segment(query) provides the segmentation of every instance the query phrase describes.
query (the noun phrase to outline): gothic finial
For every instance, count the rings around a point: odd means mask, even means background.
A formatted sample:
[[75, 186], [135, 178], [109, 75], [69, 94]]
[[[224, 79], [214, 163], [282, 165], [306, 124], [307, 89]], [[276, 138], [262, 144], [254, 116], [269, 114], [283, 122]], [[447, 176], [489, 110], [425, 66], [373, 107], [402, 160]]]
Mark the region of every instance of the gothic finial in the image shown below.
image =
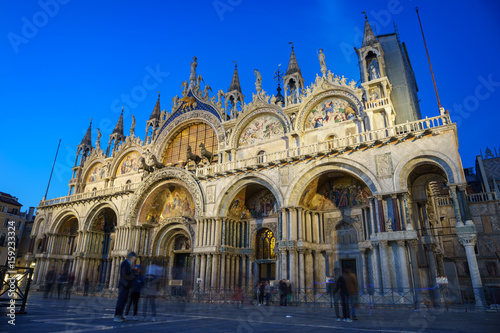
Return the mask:
[[292, 51], [294, 49], [293, 42], [289, 42], [289, 44], [291, 44]]
[[363, 14], [364, 14], [365, 20], [367, 20], [367, 15], [365, 11], [360, 12]]
[[235, 65], [235, 70], [237, 67], [237, 61], [233, 61]]

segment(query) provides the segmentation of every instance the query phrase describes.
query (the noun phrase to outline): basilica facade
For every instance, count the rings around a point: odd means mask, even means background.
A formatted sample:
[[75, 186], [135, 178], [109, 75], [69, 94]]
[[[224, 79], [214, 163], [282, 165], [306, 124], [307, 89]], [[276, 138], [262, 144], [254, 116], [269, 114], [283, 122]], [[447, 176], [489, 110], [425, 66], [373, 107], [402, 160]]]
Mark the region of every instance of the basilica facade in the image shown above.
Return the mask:
[[[431, 118], [421, 119], [414, 76], [406, 52], [395, 34], [375, 36], [366, 20], [363, 43], [357, 51], [362, 83], [335, 74], [327, 68], [324, 52], [319, 53], [319, 72], [310, 86], [305, 83], [292, 46], [288, 68], [283, 78], [283, 94], [269, 96], [261, 87], [263, 77], [255, 70], [255, 88], [250, 103], [245, 103], [236, 66], [229, 90], [211, 97], [209, 85], [202, 86], [201, 77], [196, 71], [198, 59], [193, 57], [189, 79], [182, 84], [181, 96], [173, 98], [171, 110], [160, 110], [160, 96], [147, 123], [144, 141], [135, 135], [135, 119], [128, 134], [124, 134], [122, 113], [106, 149], [101, 148], [100, 132], [94, 146], [91, 141], [91, 125], [79, 146], [68, 196], [41, 201], [33, 229], [28, 261], [36, 262], [34, 284], [43, 284], [46, 272], [52, 268], [75, 272], [77, 285], [87, 280], [113, 289], [117, 285], [120, 263], [130, 251], [135, 251], [141, 265], [155, 264], [164, 270], [164, 287], [172, 284], [204, 290], [231, 290], [237, 287], [253, 288], [258, 281], [286, 279], [298, 290], [313, 288], [334, 274], [334, 268], [351, 268], [357, 275], [361, 291], [433, 287], [440, 276], [445, 276], [443, 238], [448, 236], [465, 251], [462, 259], [469, 267], [470, 277], [460, 282], [481, 289], [481, 280], [474, 250], [477, 232], [470, 215], [466, 182], [458, 150], [457, 128], [444, 109]], [[447, 216], [443, 217], [436, 197], [444, 191], [449, 196]]]

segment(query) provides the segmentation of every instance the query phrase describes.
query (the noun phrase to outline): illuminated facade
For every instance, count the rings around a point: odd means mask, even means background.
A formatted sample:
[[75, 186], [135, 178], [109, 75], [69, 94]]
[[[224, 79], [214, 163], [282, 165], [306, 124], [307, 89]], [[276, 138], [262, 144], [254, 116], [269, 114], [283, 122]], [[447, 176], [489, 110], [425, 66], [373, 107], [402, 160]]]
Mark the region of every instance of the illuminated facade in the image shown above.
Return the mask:
[[[378, 291], [435, 286], [436, 277], [446, 275], [444, 241], [467, 252], [461, 257], [469, 265], [472, 278], [463, 278], [458, 284], [482, 288], [474, 249], [477, 233], [468, 208], [465, 178], [458, 152], [457, 129], [444, 111], [432, 118], [421, 119], [418, 104], [412, 96], [392, 91], [391, 80], [415, 79], [409, 66], [404, 76], [389, 67], [395, 65], [396, 55], [385, 56], [383, 45], [374, 35], [367, 20], [363, 45], [357, 50], [361, 69], [361, 85], [327, 70], [323, 52], [319, 55], [321, 73], [306, 87], [293, 48], [284, 81], [284, 96], [270, 96], [262, 90], [260, 73], [256, 72], [256, 89], [249, 104], [245, 104], [236, 67], [229, 90], [210, 97], [207, 86], [203, 90], [196, 72], [197, 58], [193, 59], [189, 81], [183, 82], [182, 97], [174, 97], [172, 111], [160, 110], [160, 97], [148, 122], [145, 142], [134, 135], [135, 123], [126, 137], [123, 133], [123, 113], [110, 139], [106, 154], [98, 141], [94, 147], [91, 142], [91, 126], [79, 146], [69, 196], [41, 202], [33, 231], [30, 259], [36, 261], [35, 284], [41, 284], [49, 267], [74, 270], [78, 284], [86, 279], [113, 288], [117, 285], [119, 264], [129, 251], [136, 251], [142, 264], [154, 263], [165, 268], [165, 281], [182, 280], [183, 285], [191, 289], [199, 278], [201, 290], [252, 287], [260, 280], [288, 279], [297, 290], [311, 287], [333, 275], [334, 267], [351, 267], [357, 275], [362, 291], [370, 286]], [[444, 217], [436, 200], [445, 194], [450, 208]], [[406, 54], [395, 37], [403, 66]], [[392, 100], [393, 95], [404, 110], [400, 115]], [[436, 190], [445, 186], [444, 194]], [[384, 36], [384, 44], [391, 38]]]

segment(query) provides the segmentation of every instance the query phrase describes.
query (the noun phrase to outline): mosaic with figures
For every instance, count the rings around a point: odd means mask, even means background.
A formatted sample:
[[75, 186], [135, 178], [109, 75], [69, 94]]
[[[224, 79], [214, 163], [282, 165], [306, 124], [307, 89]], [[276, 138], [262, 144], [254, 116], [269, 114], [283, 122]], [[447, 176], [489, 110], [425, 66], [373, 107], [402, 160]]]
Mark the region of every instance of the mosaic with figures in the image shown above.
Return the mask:
[[305, 129], [310, 129], [328, 126], [355, 118], [356, 116], [355, 108], [345, 99], [336, 97], [332, 98], [329, 98], [316, 105], [309, 113], [306, 120]]
[[172, 217], [186, 217], [193, 218], [195, 211], [194, 204], [190, 193], [185, 188], [173, 185], [169, 185], [156, 196], [148, 210], [146, 217], [146, 222], [153, 223], [159, 222], [161, 220]]
[[242, 219], [266, 217], [277, 212], [276, 204], [276, 200], [272, 192], [267, 189], [264, 189], [249, 195], [246, 193], [246, 189], [241, 190], [233, 200], [230, 206], [228, 215], [232, 217]]
[[308, 185], [304, 191], [300, 199], [300, 205], [312, 210], [329, 211], [337, 208], [362, 206], [368, 204], [368, 199], [371, 195], [371, 193], [367, 186], [360, 181], [351, 177], [338, 177], [330, 178], [323, 176], [317, 178]]
[[262, 141], [281, 136], [285, 133], [283, 123], [275, 116], [271, 115], [265, 115], [257, 118], [251, 121], [245, 128], [239, 138], [238, 144], [241, 146], [245, 145], [249, 145], [262, 142]]
[[126, 156], [121, 162], [119, 167], [116, 173], [117, 177], [119, 175], [127, 174], [133, 172], [137, 172], [137, 171], [139, 167], [139, 160], [141, 156], [142, 155], [138, 152], [133, 152], [126, 155]]
[[92, 168], [87, 178], [87, 182], [95, 182], [99, 181], [103, 179], [105, 175], [105, 169], [103, 164], [101, 163], [99, 163], [92, 167]]

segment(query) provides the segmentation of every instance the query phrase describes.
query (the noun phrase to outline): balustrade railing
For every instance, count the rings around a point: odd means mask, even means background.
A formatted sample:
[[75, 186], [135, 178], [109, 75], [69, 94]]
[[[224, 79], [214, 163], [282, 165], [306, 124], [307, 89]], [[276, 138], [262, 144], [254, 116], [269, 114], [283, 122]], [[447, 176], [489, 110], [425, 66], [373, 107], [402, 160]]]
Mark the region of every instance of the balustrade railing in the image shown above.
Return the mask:
[[409, 122], [386, 128], [363, 132], [348, 136], [329, 140], [308, 145], [290, 148], [283, 151], [268, 153], [243, 159], [223, 163], [204, 166], [196, 169], [196, 177], [204, 177], [220, 173], [232, 172], [242, 170], [252, 169], [264, 164], [270, 164], [288, 160], [329, 153], [333, 150], [341, 150], [361, 144], [368, 144], [376, 141], [398, 136], [404, 136], [414, 132], [424, 131], [428, 129], [435, 128], [451, 124], [451, 121], [448, 115], [442, 115], [434, 117], [422, 119], [414, 122]]
[[365, 111], [366, 110], [373, 109], [379, 107], [380, 107], [391, 104], [390, 103], [389, 98], [385, 97], [387, 98], [382, 98], [366, 102], [364, 102]]
[[115, 187], [113, 187], [92, 191], [74, 194], [72, 195], [56, 198], [48, 200], [42, 200], [39, 205], [40, 207], [69, 202], [72, 202], [87, 199], [103, 196], [112, 195], [118, 193], [136, 190], [140, 183], [135, 183], [131, 184], [126, 184]]

